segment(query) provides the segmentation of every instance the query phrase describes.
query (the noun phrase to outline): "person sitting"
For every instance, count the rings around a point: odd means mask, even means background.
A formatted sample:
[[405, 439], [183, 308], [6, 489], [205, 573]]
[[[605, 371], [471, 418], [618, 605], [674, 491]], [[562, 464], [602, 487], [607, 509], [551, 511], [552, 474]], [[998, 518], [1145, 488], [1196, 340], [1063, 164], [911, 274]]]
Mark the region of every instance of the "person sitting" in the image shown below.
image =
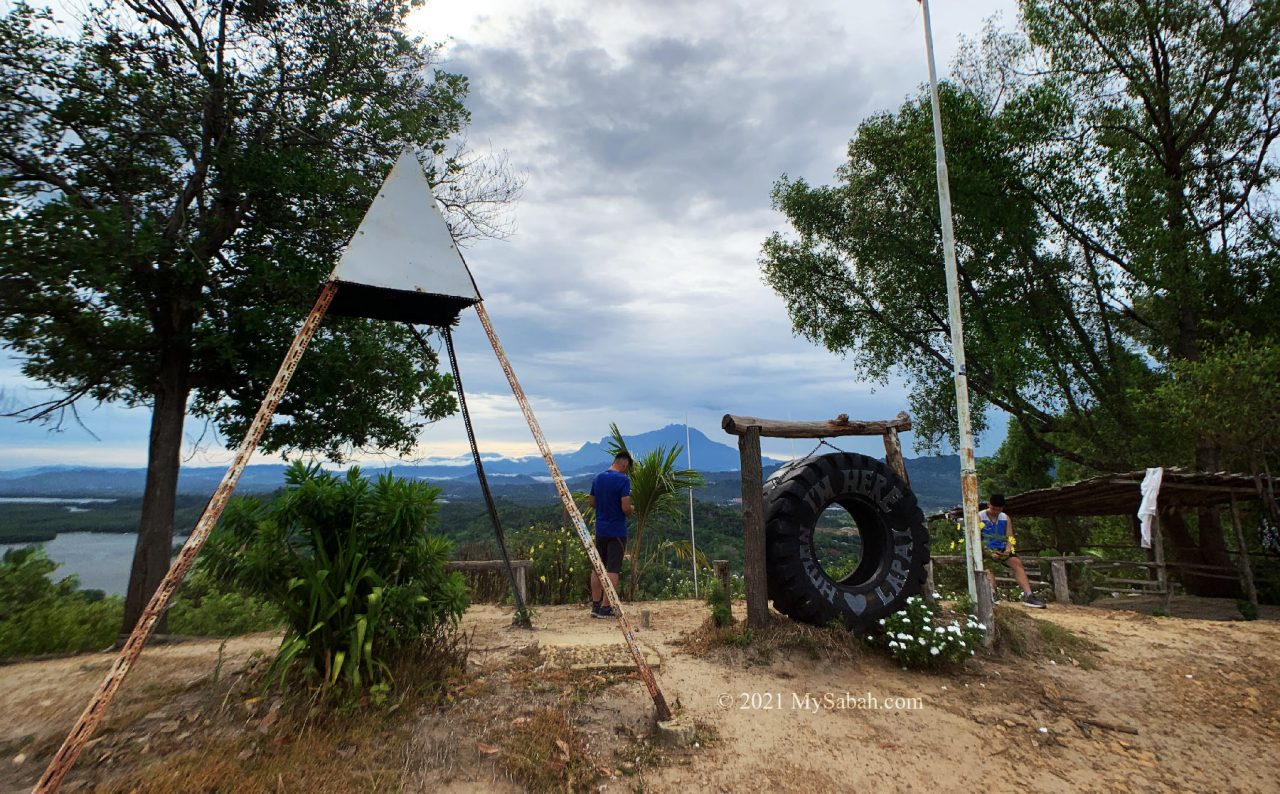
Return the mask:
[[[985, 558], [993, 562], [1003, 563], [1012, 570], [1015, 579], [1022, 590], [1022, 603], [1029, 607], [1043, 609], [1047, 605], [1033, 594], [1024, 566], [1014, 551], [1015, 543], [1011, 521], [1003, 511], [1005, 500], [1004, 495], [996, 493], [991, 495], [989, 502], [979, 513], [984, 554]], [[993, 598], [996, 591], [996, 583], [993, 568], [987, 567], [985, 571], [992, 588]]]

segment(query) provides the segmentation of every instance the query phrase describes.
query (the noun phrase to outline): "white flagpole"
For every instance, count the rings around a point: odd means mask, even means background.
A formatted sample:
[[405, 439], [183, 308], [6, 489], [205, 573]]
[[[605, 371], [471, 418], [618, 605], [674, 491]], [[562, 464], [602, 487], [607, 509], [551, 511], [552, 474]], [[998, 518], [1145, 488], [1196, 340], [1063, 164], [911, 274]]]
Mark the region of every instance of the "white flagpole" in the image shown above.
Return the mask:
[[948, 299], [948, 304], [961, 454], [961, 479], [966, 545], [966, 564], [970, 596], [978, 606], [980, 615], [985, 611], [979, 601], [976, 578], [984, 575], [977, 511], [977, 481], [964, 345], [948, 173], [946, 165], [930, 16], [928, 0], [920, 0], [923, 12], [935, 146], [937, 182]]
[[[691, 486], [688, 490], [689, 498], [689, 513], [691, 540], [694, 593], [696, 599], [698, 596], [698, 580], [696, 538], [694, 526], [694, 499]], [[691, 454], [690, 432], [688, 422], [688, 415], [686, 411], [686, 450], [689, 470], [693, 469]]]

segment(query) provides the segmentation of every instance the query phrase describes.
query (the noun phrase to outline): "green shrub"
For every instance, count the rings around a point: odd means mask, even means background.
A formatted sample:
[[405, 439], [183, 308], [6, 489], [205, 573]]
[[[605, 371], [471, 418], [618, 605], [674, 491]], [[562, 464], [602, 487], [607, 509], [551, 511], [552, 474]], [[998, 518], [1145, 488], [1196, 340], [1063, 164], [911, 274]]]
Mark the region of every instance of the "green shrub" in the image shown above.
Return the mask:
[[73, 595], [67, 597], [39, 601], [13, 613], [8, 619], [0, 622], [0, 657], [95, 651], [107, 650], [116, 641], [123, 616], [123, 601], [118, 596], [91, 602]]
[[268, 600], [282, 613], [287, 631], [271, 670], [282, 678], [297, 672], [324, 689], [338, 684], [355, 691], [382, 681], [392, 660], [450, 642], [469, 598], [461, 575], [443, 571], [452, 553], [452, 542], [424, 532], [436, 515], [439, 489], [422, 482], [398, 479], [386, 474], [369, 483], [354, 466], [343, 478], [297, 462], [287, 470], [284, 493], [268, 505], [245, 497], [228, 506], [226, 517], [211, 536], [200, 568], [212, 583]]
[[575, 531], [540, 522], [513, 534], [512, 553], [533, 561], [528, 590], [528, 602], [538, 604], [584, 603], [589, 597], [591, 566], [584, 548]]
[[734, 622], [731, 606], [731, 600], [724, 587], [718, 579], [711, 577], [706, 584], [706, 601], [710, 607], [713, 621], [717, 627], [724, 627], [730, 625]]
[[176, 599], [168, 614], [167, 627], [172, 634], [212, 637], [226, 637], [271, 630], [283, 626], [283, 616], [275, 605], [261, 598], [234, 592], [214, 592], [206, 594], [198, 600], [185, 598], [185, 592]]
[[948, 621], [941, 616], [936, 608], [919, 596], [908, 597], [906, 608], [880, 621], [884, 633], [879, 639], [888, 649], [891, 656], [905, 667], [916, 669], [936, 668], [956, 664], [973, 655], [975, 649], [981, 642], [985, 628], [970, 615]]
[[59, 565], [50, 560], [42, 548], [33, 546], [6, 551], [0, 563], [0, 658], [19, 656], [104, 650], [113, 644], [123, 617], [123, 602], [119, 597], [104, 598], [100, 591], [79, 591], [76, 577], [67, 577], [55, 582], [49, 576]]
[[1241, 599], [1237, 601], [1237, 608], [1244, 620], [1251, 621], [1259, 619], [1259, 610], [1257, 605], [1246, 599]]

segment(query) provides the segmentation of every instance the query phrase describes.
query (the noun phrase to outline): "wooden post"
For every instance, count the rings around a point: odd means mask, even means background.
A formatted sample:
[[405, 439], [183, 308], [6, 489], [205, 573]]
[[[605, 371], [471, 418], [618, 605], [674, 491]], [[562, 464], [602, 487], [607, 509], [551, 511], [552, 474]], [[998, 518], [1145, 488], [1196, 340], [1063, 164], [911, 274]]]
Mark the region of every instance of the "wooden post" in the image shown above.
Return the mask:
[[714, 560], [712, 564], [715, 576], [720, 582], [727, 599], [730, 604], [732, 603], [732, 586], [729, 568], [729, 562], [726, 560]]
[[893, 427], [887, 427], [884, 432], [883, 439], [886, 453], [885, 460], [886, 464], [909, 486], [909, 477], [907, 472], [897, 429]]
[[925, 565], [926, 573], [926, 577], [924, 599], [930, 603], [935, 603], [934, 594], [937, 593], [934, 578], [934, 565], [932, 559]]
[[90, 739], [177, 590], [185, 578], [210, 533], [218, 522], [244, 470], [267, 428], [308, 345], [316, 333], [338, 289], [337, 283], [330, 281], [325, 284], [309, 314], [297, 332], [242, 441], [235, 457], [168, 571], [155, 590], [103, 681], [35, 786], [37, 794], [55, 792]]
[[526, 566], [520, 566], [515, 569], [516, 587], [522, 602], [527, 605], [528, 601], [527, 588], [527, 570]]
[[976, 607], [978, 622], [985, 626], [985, 632], [982, 643], [984, 648], [990, 649], [994, 644], [996, 636], [996, 628], [991, 585], [984, 571], [980, 571], [975, 574], [975, 585], [978, 595]]
[[1066, 563], [1064, 560], [1051, 560], [1051, 574], [1055, 601], [1065, 604], [1070, 604], [1070, 596]]
[[1152, 536], [1154, 556], [1156, 567], [1158, 584], [1163, 595], [1163, 611], [1168, 614], [1171, 601], [1171, 584], [1169, 580], [1163, 545], [1161, 523], [1158, 513], [1153, 519], [1152, 526]]
[[743, 524], [744, 528], [744, 576], [746, 588], [747, 614], [748, 626], [755, 628], [762, 628], [768, 625], [767, 576], [765, 560], [765, 534], [763, 510], [763, 488], [762, 461], [760, 447], [760, 428], [756, 426], [745, 427], [739, 438]]
[[1231, 509], [1234, 527], [1239, 549], [1239, 559], [1242, 579], [1247, 599], [1256, 607], [1258, 603], [1258, 596], [1252, 573], [1245, 535], [1236, 497], [1234, 492], [1231, 496]]

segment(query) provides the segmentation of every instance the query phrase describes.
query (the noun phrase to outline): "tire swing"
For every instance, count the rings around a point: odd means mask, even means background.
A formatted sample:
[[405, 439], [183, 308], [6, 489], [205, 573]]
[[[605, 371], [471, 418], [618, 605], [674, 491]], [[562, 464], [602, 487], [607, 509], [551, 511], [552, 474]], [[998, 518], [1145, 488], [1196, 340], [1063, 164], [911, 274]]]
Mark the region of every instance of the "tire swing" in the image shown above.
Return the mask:
[[[925, 519], [911, 490], [893, 470], [875, 458], [853, 453], [837, 453], [806, 458], [778, 469], [764, 484], [763, 508], [768, 596], [776, 610], [797, 621], [821, 626], [837, 620], [852, 630], [862, 629], [903, 608], [909, 597], [921, 593], [926, 580], [929, 549]], [[840, 504], [852, 517], [862, 541], [862, 557], [853, 571], [837, 579], [828, 574], [821, 564], [814, 540], [817, 521], [831, 504]]]

